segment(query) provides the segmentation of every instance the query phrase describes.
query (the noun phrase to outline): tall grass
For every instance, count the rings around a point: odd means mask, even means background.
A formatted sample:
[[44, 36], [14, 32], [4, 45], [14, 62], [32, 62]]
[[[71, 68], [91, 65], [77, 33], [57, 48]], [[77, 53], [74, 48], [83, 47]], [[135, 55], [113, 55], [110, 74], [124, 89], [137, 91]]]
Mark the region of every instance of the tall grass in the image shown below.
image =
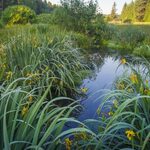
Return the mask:
[[87, 134], [85, 134], [86, 140], [84, 140], [85, 144], [79, 145], [83, 148], [102, 149], [108, 149], [106, 150], [112, 149], [116, 150], [125, 149], [148, 150], [150, 146], [150, 141], [149, 143], [150, 135], [150, 83], [149, 85], [150, 77], [150, 64], [148, 61], [140, 59], [142, 60], [136, 60], [143, 66], [138, 68], [128, 63], [125, 64], [131, 68], [132, 72], [131, 75], [124, 77], [120, 77], [114, 85], [114, 89], [106, 94], [103, 102], [99, 107], [97, 111], [100, 119], [96, 120], [91, 119], [85, 121], [85, 124], [89, 126], [89, 128], [96, 134], [95, 138], [94, 136], [89, 138]]
[[[28, 91], [28, 88], [24, 86], [22, 87], [17, 86], [17, 82], [21, 81], [26, 79], [20, 78], [14, 81], [7, 86], [1, 86], [0, 89], [1, 96], [0, 101], [0, 130], [1, 134], [0, 143], [0, 149], [7, 149], [7, 150], [11, 149], [15, 150], [16, 149], [51, 149], [60, 148], [60, 146], [65, 148], [65, 144], [63, 140], [68, 136], [74, 134], [78, 132], [85, 131], [90, 133], [88, 134], [95, 134], [88, 130], [86, 126], [73, 118], [70, 118], [71, 113], [79, 107], [78, 103], [73, 100], [69, 98], [64, 97], [60, 97], [50, 100], [47, 96], [49, 92], [51, 85], [48, 86], [43, 94], [36, 94], [35, 91], [37, 89], [33, 89], [30, 91]], [[67, 122], [71, 122], [75, 124], [79, 127], [65, 131], [64, 127]], [[73, 102], [69, 105], [60, 107], [55, 104], [59, 101], [63, 101], [65, 100], [69, 100]]]
[[[24, 84], [29, 86], [31, 90], [34, 87], [40, 86], [43, 87], [51, 84], [52, 86], [49, 94], [51, 98], [54, 96], [67, 96], [67, 93], [71, 94], [76, 92], [76, 86], [78, 82], [82, 80], [83, 76], [82, 75], [82, 71], [87, 69], [87, 66], [83, 62], [83, 58], [80, 54], [79, 50], [77, 49], [71, 35], [65, 36], [60, 34], [59, 37], [52, 35], [47, 34], [48, 27], [43, 25], [41, 26], [37, 26], [37, 28], [29, 28], [29, 30], [22, 31], [16, 36], [10, 38], [8, 43], [5, 44], [2, 48], [2, 54], [5, 55], [5, 59], [1, 63], [2, 69], [0, 72], [0, 78], [1, 82], [8, 82], [20, 77], [29, 77]], [[40, 93], [46, 89], [40, 89]]]
[[[55, 31], [49, 30], [49, 27], [44, 25], [39, 25], [32, 27], [19, 29], [17, 36], [13, 31], [14, 36], [8, 37], [6, 41], [0, 48], [0, 63], [1, 67], [0, 74], [0, 128], [1, 135], [0, 142], [0, 149], [52, 149], [61, 149], [67, 147], [65, 140], [69, 137], [81, 132], [87, 132], [91, 135], [94, 135], [84, 124], [70, 117], [74, 111], [79, 111], [80, 106], [77, 101], [63, 96], [73, 96], [78, 93], [77, 86], [77, 81], [81, 81], [83, 77], [82, 72], [89, 68], [84, 63], [79, 51], [76, 47], [71, 35], [65, 36], [64, 32], [57, 37]], [[65, 130], [65, 124], [70, 122], [74, 123], [77, 128]], [[50, 34], [47, 33], [48, 30]]]

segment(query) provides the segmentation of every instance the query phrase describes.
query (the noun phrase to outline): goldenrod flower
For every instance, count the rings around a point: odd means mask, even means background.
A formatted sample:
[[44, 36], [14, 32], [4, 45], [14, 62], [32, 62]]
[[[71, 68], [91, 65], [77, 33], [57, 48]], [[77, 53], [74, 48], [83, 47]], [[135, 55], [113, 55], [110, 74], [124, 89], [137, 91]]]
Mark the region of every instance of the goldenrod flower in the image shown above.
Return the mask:
[[21, 112], [21, 115], [24, 116], [27, 114], [29, 107], [28, 106], [24, 106]]
[[138, 79], [136, 74], [131, 74], [130, 77], [131, 82], [134, 84], [138, 83]]
[[126, 59], [124, 58], [122, 59], [121, 60], [121, 64], [126, 64]]
[[68, 138], [65, 139], [66, 150], [71, 150], [72, 141]]
[[135, 137], [135, 132], [132, 130], [127, 130], [125, 133], [128, 139], [130, 140], [134, 139], [132, 138]]
[[88, 88], [81, 88], [81, 92], [84, 93], [86, 93], [88, 90]]

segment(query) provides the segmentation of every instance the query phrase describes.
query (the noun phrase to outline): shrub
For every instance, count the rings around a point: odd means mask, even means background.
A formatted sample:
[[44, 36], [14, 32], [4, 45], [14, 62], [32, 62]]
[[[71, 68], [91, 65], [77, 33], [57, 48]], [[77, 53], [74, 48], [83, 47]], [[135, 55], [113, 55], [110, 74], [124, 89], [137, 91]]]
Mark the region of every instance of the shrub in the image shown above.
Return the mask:
[[41, 14], [37, 16], [36, 19], [37, 23], [48, 24], [49, 24], [53, 23], [52, 18], [52, 14]]
[[22, 24], [33, 23], [35, 20], [35, 16], [36, 18], [35, 12], [28, 7], [26, 6], [19, 5], [15, 6], [11, 6], [6, 8], [3, 13], [3, 19], [4, 23], [9, 25], [18, 24]]

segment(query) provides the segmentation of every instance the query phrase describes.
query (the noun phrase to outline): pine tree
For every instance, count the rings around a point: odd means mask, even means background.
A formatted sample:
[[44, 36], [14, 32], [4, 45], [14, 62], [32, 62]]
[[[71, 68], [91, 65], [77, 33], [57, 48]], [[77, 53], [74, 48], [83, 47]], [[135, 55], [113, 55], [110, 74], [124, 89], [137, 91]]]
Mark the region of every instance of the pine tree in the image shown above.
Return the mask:
[[125, 3], [122, 10], [121, 15], [120, 17], [122, 21], [124, 21], [126, 17], [127, 13], [126, 15], [127, 11], [127, 3]]
[[116, 4], [115, 1], [112, 7], [111, 14], [110, 13], [111, 20], [115, 20], [117, 17], [116, 10], [117, 12], [116, 5]]
[[135, 10], [136, 14], [135, 14], [136, 16], [136, 20], [139, 21], [143, 21], [144, 19], [146, 8], [148, 0], [136, 0], [135, 3]]
[[150, 22], [150, 0], [148, 0], [145, 13], [144, 20], [146, 22]]

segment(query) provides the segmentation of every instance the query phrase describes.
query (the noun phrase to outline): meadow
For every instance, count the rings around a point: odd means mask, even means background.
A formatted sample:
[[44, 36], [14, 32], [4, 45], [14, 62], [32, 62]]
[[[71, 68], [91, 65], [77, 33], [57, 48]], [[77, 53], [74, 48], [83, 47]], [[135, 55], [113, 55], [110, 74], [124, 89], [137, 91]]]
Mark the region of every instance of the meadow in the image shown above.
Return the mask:
[[[58, 8], [53, 15], [55, 23], [41, 23], [46, 20], [38, 18], [36, 23], [36, 14], [31, 10], [23, 6], [12, 6], [4, 11], [3, 20], [4, 24], [0, 31], [0, 125], [0, 149], [12, 150], [33, 149], [43, 150], [46, 149], [64, 149], [68, 150], [75, 149], [115, 149], [113, 150], [125, 149], [148, 150], [150, 146], [150, 62], [143, 56], [150, 57], [150, 25], [111, 25], [104, 21], [102, 15], [96, 15], [96, 4], [90, 4], [91, 8], [87, 4], [81, 3], [82, 9], [82, 13], [75, 7], [75, 12], [71, 12], [69, 8]], [[75, 117], [74, 113], [79, 112], [83, 109], [78, 98], [84, 97], [89, 89], [85, 87], [80, 87], [82, 80], [86, 78], [93, 70], [92, 62], [87, 62], [85, 55], [95, 50], [98, 51], [103, 47], [112, 48], [116, 50], [125, 51], [129, 55], [134, 54], [132, 62], [128, 62], [127, 58], [121, 57], [119, 66], [128, 66], [131, 70], [130, 74], [121, 76], [114, 81], [111, 89], [103, 96], [103, 100], [101, 104], [95, 112], [99, 117], [96, 119], [88, 119], [81, 122]], [[29, 14], [26, 18], [19, 15], [9, 15], [10, 10], [15, 13], [16, 7], [20, 11]], [[74, 127], [66, 129], [67, 124], [74, 124]], [[104, 108], [108, 108], [109, 112], [103, 112]], [[133, 65], [136, 60], [137, 66]], [[44, 17], [51, 17], [49, 14]], [[141, 56], [143, 57], [135, 57], [135, 55]], [[64, 21], [61, 20], [63, 16]]]

